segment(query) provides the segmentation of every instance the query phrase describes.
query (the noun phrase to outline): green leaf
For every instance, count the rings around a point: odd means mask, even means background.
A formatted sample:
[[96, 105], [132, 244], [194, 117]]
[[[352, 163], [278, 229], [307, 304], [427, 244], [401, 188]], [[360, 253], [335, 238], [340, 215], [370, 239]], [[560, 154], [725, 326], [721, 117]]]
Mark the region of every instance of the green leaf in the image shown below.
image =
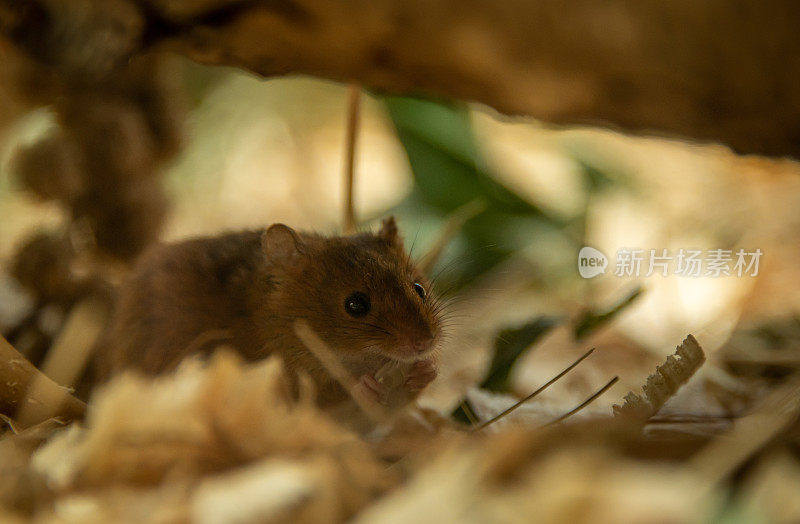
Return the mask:
[[469, 202], [479, 199], [487, 204], [485, 211], [468, 221], [461, 230], [456, 240], [457, 248], [446, 254], [460, 262], [441, 279], [448, 289], [456, 289], [493, 268], [511, 255], [535, 241], [535, 232], [540, 231], [542, 225], [557, 229], [565, 226], [493, 178], [484, 163], [472, 127], [469, 111], [464, 105], [422, 99], [398, 97], [385, 97], [384, 101], [400, 140], [407, 154], [415, 182], [414, 190], [402, 207], [415, 210], [416, 215], [432, 215], [443, 221], [452, 212]]
[[644, 290], [641, 286], [637, 286], [627, 295], [610, 308], [602, 312], [591, 310], [584, 312], [577, 322], [574, 331], [574, 335], [577, 340], [581, 340], [599, 328], [613, 320], [614, 317], [631, 304], [642, 294]]
[[488, 375], [481, 385], [482, 388], [498, 392], [507, 391], [509, 375], [518, 358], [537, 340], [561, 322], [560, 317], [540, 316], [519, 327], [503, 329], [497, 336], [495, 340], [495, 351]]
[[527, 215], [545, 216], [541, 209], [516, 194], [492, 178], [486, 170], [475, 139], [468, 110], [464, 106], [427, 100], [401, 97], [385, 97], [385, 104], [400, 139], [407, 153], [419, 193], [427, 203], [447, 213], [477, 198], [485, 200], [489, 207], [508, 213], [517, 213]]

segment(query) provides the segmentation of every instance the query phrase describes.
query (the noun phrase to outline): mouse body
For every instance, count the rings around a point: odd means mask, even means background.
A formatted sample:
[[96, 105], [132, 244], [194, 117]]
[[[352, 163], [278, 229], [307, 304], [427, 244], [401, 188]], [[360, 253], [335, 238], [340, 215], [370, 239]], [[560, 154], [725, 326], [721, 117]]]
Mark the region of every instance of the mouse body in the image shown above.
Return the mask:
[[441, 305], [428, 282], [411, 261], [393, 218], [386, 219], [378, 232], [328, 237], [316, 234], [298, 232], [283, 224], [275, 224], [264, 230], [233, 233], [154, 246], [141, 257], [120, 292], [108, 330], [102, 338], [96, 354], [96, 372], [103, 381], [124, 370], [132, 368], [151, 375], [173, 370], [188, 355], [205, 354], [221, 345], [230, 346], [247, 360], [255, 361], [277, 353], [282, 358], [291, 378], [304, 372], [316, 382], [319, 404], [330, 404], [348, 397], [346, 392], [330, 376], [320, 361], [305, 347], [295, 334], [293, 322], [302, 318], [334, 352], [365, 392], [380, 401], [385, 392], [375, 373], [390, 363], [404, 363], [407, 370], [404, 386], [412, 398], [436, 376], [435, 352], [442, 335]]

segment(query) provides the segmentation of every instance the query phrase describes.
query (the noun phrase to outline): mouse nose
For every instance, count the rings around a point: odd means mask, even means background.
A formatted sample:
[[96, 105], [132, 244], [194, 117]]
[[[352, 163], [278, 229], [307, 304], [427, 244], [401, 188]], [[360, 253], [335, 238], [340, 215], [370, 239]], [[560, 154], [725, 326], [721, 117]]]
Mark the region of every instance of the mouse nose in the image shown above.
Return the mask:
[[417, 340], [410, 343], [410, 347], [414, 353], [422, 353], [430, 349], [431, 341], [429, 340]]
[[432, 334], [429, 332], [415, 334], [409, 337], [406, 345], [412, 353], [418, 354], [428, 351], [431, 347], [433, 340]]

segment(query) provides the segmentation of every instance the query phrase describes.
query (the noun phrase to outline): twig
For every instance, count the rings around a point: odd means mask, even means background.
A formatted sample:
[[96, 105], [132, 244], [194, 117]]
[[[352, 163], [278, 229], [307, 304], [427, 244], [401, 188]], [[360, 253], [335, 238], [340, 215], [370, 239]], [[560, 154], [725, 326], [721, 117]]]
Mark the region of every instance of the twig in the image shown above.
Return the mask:
[[447, 245], [459, 230], [463, 227], [466, 222], [486, 209], [486, 202], [479, 199], [475, 199], [461, 206], [452, 212], [432, 246], [426, 254], [422, 256], [417, 266], [423, 274], [428, 274], [438, 260]]
[[552, 421], [544, 425], [543, 428], [560, 422], [582, 410], [591, 403], [598, 398], [618, 381], [620, 377], [616, 376], [599, 390], [582, 403], [572, 410]]
[[800, 367], [800, 358], [798, 358], [796, 350], [786, 350], [780, 351], [760, 350], [751, 348], [739, 355], [729, 355], [725, 357], [725, 362], [729, 365], [769, 366], [790, 367]]
[[331, 376], [335, 380], [348, 392], [361, 410], [375, 423], [381, 423], [388, 420], [388, 415], [381, 405], [359, 392], [355, 387], [357, 383], [328, 346], [304, 320], [295, 320], [294, 325], [294, 330], [300, 340], [309, 350], [312, 354], [316, 356]]
[[353, 234], [356, 230], [356, 223], [354, 197], [355, 156], [360, 114], [360, 86], [356, 83], [351, 83], [348, 88], [347, 115], [347, 124], [345, 142], [345, 162], [344, 166], [345, 174], [345, 204], [343, 229], [345, 234]]
[[8, 427], [13, 434], [19, 434], [20, 431], [17, 427], [17, 423], [10, 417], [1, 413], [0, 414], [0, 418]]
[[484, 422], [474, 429], [476, 431], [482, 430], [489, 425], [504, 417], [521, 406], [521, 405], [530, 400], [542, 392], [565, 375], [591, 354], [595, 348], [589, 350], [561, 372], [539, 388], [513, 405], [494, 417]]
[[654, 416], [648, 419], [649, 424], [667, 423], [672, 424], [689, 424], [709, 422], [732, 422], [739, 419], [742, 415], [731, 414], [727, 415], [703, 415], [674, 413], [674, 414], [659, 416]]
[[460, 406], [463, 412], [470, 423], [474, 430], [479, 423], [468, 401], [462, 400]]
[[70, 309], [67, 319], [50, 349], [44, 361], [40, 366], [42, 372], [59, 384], [70, 387], [74, 386], [83, 372], [91, 357], [91, 353], [107, 319], [108, 313], [108, 308], [103, 302], [95, 298], [89, 298], [80, 302]]
[[22, 428], [31, 426], [55, 416], [61, 416], [68, 420], [81, 417], [85, 411], [85, 404], [70, 394], [66, 388], [62, 387], [41, 372], [11, 345], [4, 337], [0, 336], [0, 407], [0, 411], [9, 414], [17, 412], [16, 420]]

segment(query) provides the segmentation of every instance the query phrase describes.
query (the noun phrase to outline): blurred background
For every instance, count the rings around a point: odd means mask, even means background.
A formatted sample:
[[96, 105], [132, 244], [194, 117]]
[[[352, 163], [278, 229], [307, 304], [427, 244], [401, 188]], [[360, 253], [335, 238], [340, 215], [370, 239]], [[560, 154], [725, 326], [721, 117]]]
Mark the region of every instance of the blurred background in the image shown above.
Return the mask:
[[[721, 414], [735, 413], [750, 401], [760, 385], [786, 370], [768, 362], [797, 357], [800, 301], [800, 166], [796, 162], [735, 155], [724, 146], [631, 136], [589, 128], [554, 128], [532, 119], [505, 117], [484, 106], [364, 93], [357, 152], [355, 203], [361, 226], [368, 229], [387, 214], [394, 214], [415, 257], [425, 254], [454, 211], [473, 201], [482, 202], [482, 211], [466, 222], [448, 245], [432, 274], [438, 290], [451, 298], [452, 327], [443, 351], [442, 375], [423, 401], [445, 412], [455, 409], [469, 388], [484, 381], [494, 354], [506, 342], [520, 346], [491, 390], [521, 395], [538, 387], [589, 348], [598, 348], [593, 357], [544, 395], [536, 408], [555, 413], [580, 401], [616, 374], [622, 380], [591, 409], [603, 412], [641, 382], [689, 332], [695, 335], [713, 362], [673, 410]], [[0, 329], [20, 351], [40, 366], [74, 316], [88, 296], [108, 304], [134, 258], [148, 243], [281, 223], [335, 235], [341, 229], [345, 189], [343, 175], [346, 85], [304, 77], [261, 79], [235, 69], [204, 66], [172, 56], [162, 66], [145, 68], [124, 94], [77, 103], [69, 111], [48, 105], [13, 112], [3, 123], [0, 150]], [[758, 276], [691, 277], [669, 276], [615, 276], [616, 251], [626, 249], [762, 250]], [[577, 255], [582, 246], [596, 247], [610, 258], [606, 273], [587, 280], [578, 274]]]

